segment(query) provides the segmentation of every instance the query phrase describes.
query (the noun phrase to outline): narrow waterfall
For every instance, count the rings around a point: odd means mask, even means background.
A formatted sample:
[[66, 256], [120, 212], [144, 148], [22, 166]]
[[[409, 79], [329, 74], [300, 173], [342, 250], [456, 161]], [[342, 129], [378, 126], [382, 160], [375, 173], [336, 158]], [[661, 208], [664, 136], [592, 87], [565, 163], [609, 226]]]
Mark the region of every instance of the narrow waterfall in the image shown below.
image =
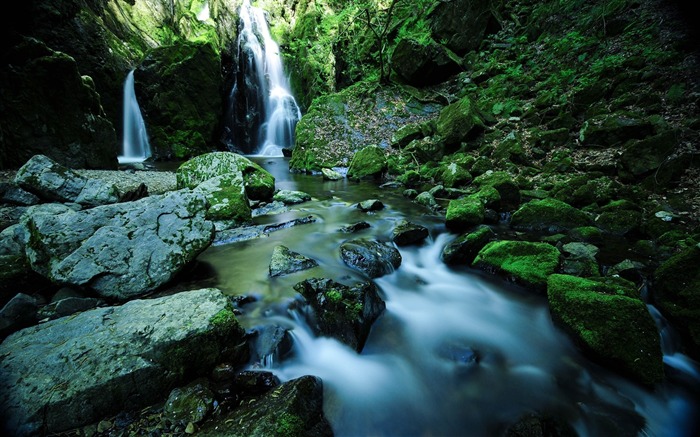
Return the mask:
[[135, 94], [134, 85], [134, 69], [128, 74], [124, 84], [123, 99], [123, 134], [122, 155], [118, 156], [118, 163], [131, 163], [142, 162], [151, 156], [151, 151], [144, 120]]
[[301, 116], [301, 112], [290, 90], [290, 85], [284, 72], [278, 44], [272, 39], [263, 9], [252, 7], [249, 0], [244, 0], [240, 10], [239, 35], [237, 41], [237, 64], [234, 74], [234, 82], [231, 88], [225, 125], [224, 140], [231, 149], [246, 154], [272, 156], [282, 156], [282, 150], [293, 146], [295, 126]]

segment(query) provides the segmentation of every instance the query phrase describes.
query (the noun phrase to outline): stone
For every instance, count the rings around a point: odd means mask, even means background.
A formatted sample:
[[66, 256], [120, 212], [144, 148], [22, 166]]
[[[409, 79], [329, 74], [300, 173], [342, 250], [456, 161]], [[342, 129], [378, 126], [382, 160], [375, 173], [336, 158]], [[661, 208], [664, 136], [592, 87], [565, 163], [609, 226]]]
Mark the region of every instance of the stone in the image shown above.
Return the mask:
[[540, 290], [545, 288], [547, 277], [555, 272], [559, 266], [560, 252], [551, 244], [521, 241], [493, 241], [484, 246], [473, 261], [472, 265], [491, 272], [503, 274], [520, 284]]
[[368, 179], [379, 179], [387, 168], [387, 160], [384, 151], [381, 147], [374, 145], [370, 145], [359, 150], [354, 154], [349, 166], [347, 174], [348, 178], [353, 180]]
[[375, 240], [361, 239], [354, 239], [341, 244], [340, 249], [341, 257], [345, 264], [364, 273], [371, 278], [379, 277], [391, 273], [400, 266], [402, 259], [398, 250], [394, 247]]
[[429, 232], [427, 228], [421, 225], [416, 224], [406, 220], [401, 220], [392, 231], [392, 241], [399, 246], [404, 246], [422, 243], [429, 235]]
[[[494, 197], [493, 203], [489, 202], [488, 205], [502, 212], [508, 211], [512, 211], [518, 208], [522, 199], [519, 187], [512, 176], [508, 173], [503, 171], [494, 171], [488, 170], [473, 179], [473, 183], [482, 191], [490, 187], [495, 188], [501, 198], [496, 202]], [[484, 192], [481, 197], [489, 192]], [[494, 195], [488, 194], [489, 198]], [[472, 172], [475, 170], [472, 167]], [[481, 161], [477, 160], [477, 163]]]
[[18, 293], [8, 301], [0, 311], [0, 338], [4, 338], [11, 333], [32, 325], [37, 322], [38, 305], [37, 300], [33, 297], [23, 293]]
[[459, 236], [447, 244], [443, 249], [441, 253], [441, 258], [446, 264], [451, 265], [462, 264], [471, 265], [474, 259], [482, 248], [493, 239], [497, 236], [490, 227], [485, 225], [480, 225], [470, 231]]
[[605, 114], [592, 117], [585, 121], [580, 130], [579, 139], [582, 144], [587, 147], [611, 147], [623, 144], [630, 140], [646, 138], [654, 133], [654, 128], [651, 122], [623, 114]]
[[364, 221], [361, 221], [356, 223], [344, 226], [339, 229], [340, 232], [347, 233], [354, 233], [362, 230], [371, 227], [370, 224]]
[[204, 194], [208, 204], [206, 217], [211, 220], [228, 220], [238, 224], [249, 223], [252, 219], [252, 214], [241, 171], [227, 174], [219, 175], [204, 181], [195, 187], [194, 192], [200, 192]]
[[153, 196], [134, 202], [102, 206], [82, 211], [68, 211], [61, 214], [29, 214], [25, 221], [26, 254], [32, 269], [56, 283], [90, 288], [106, 299], [125, 300], [142, 295], [166, 283], [211, 243], [214, 237], [214, 225], [205, 218], [206, 200], [202, 194], [193, 193], [188, 190], [181, 190], [158, 196]]
[[542, 232], [553, 234], [589, 225], [591, 221], [588, 215], [566, 203], [552, 198], [540, 200], [533, 200], [523, 205], [512, 215], [511, 222], [511, 227], [517, 230]]
[[264, 325], [253, 328], [249, 333], [250, 339], [248, 342], [250, 349], [251, 362], [258, 362], [261, 366], [268, 367], [284, 357], [291, 352], [292, 344], [292, 339], [286, 328], [276, 325]]
[[368, 199], [357, 204], [357, 208], [364, 212], [369, 212], [376, 211], [380, 210], [384, 208], [384, 204], [377, 199]]
[[325, 168], [321, 169], [323, 177], [324, 180], [335, 181], [343, 179], [344, 177], [342, 174], [332, 169], [323, 167]]
[[461, 56], [472, 50], [478, 49], [485, 36], [491, 31], [496, 30], [495, 24], [496, 20], [495, 15], [502, 6], [503, 1], [479, 0], [455, 0], [451, 1], [440, 2], [432, 9], [428, 16], [433, 37], [436, 41], [445, 41], [444, 45], [457, 54]]
[[188, 424], [189, 423], [197, 424], [203, 421], [214, 408], [214, 394], [210, 389], [206, 379], [201, 378], [192, 382], [186, 386], [173, 389], [165, 403], [163, 410], [165, 416], [176, 422]]
[[207, 375], [232, 346], [242, 343], [244, 332], [233, 314], [228, 298], [217, 289], [201, 289], [150, 300], [134, 300], [123, 305], [96, 309], [46, 322], [12, 334], [0, 346], [0, 390], [4, 395], [0, 400], [0, 413], [7, 435], [32, 435], [41, 433], [57, 433], [89, 424], [124, 410], [138, 409], [163, 400], [163, 396], [174, 386], [184, 383], [187, 376]]
[[600, 269], [596, 256], [599, 251], [597, 247], [591, 244], [578, 242], [572, 242], [563, 245], [561, 250], [563, 255], [561, 272], [567, 274], [581, 277], [600, 276]]
[[432, 41], [427, 44], [422, 44], [415, 40], [407, 38], [399, 41], [395, 48], [391, 57], [391, 67], [406, 84], [419, 87], [438, 84], [458, 73], [462, 70], [458, 57], [443, 46]]
[[39, 204], [41, 201], [39, 197], [21, 188], [16, 183], [0, 183], [0, 203], [3, 203], [20, 206], [29, 206]]
[[288, 247], [281, 245], [274, 247], [269, 266], [269, 276], [273, 277], [291, 274], [295, 272], [309, 269], [318, 266], [318, 262], [315, 260], [296, 252], [291, 251]]
[[442, 173], [441, 178], [444, 186], [448, 188], [454, 188], [458, 187], [465, 186], [471, 182], [473, 178], [471, 174], [465, 169], [461, 166], [455, 163], [451, 163], [446, 166], [444, 171]]
[[484, 220], [484, 204], [477, 198], [470, 196], [449, 201], [445, 219], [447, 228], [453, 231], [461, 231], [482, 223]]
[[458, 144], [466, 140], [476, 132], [483, 128], [484, 124], [482, 117], [475, 103], [466, 95], [458, 101], [447, 106], [440, 112], [437, 124], [437, 135], [447, 144]]
[[289, 190], [279, 190], [273, 195], [273, 200], [282, 202], [286, 205], [292, 205], [301, 203], [306, 202], [311, 200], [311, 196], [305, 192]]
[[269, 391], [280, 385], [280, 379], [273, 373], [268, 371], [258, 370], [243, 370], [235, 374], [233, 382], [236, 392], [246, 395], [258, 395]]

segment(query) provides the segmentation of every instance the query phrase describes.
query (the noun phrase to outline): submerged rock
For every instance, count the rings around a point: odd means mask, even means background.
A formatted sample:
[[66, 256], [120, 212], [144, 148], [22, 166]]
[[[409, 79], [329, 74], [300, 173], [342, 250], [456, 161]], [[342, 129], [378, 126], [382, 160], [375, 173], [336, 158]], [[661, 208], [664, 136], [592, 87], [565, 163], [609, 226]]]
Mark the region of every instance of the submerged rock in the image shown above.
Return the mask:
[[547, 294], [553, 319], [571, 333], [575, 340], [583, 349], [597, 360], [644, 384], [651, 385], [662, 381], [664, 376], [662, 355], [658, 330], [643, 300], [633, 297], [634, 289], [625, 289], [621, 285], [564, 275], [555, 274], [550, 276], [547, 282]]
[[429, 233], [428, 229], [426, 227], [404, 220], [403, 220], [392, 230], [392, 239], [397, 245], [402, 246], [421, 243], [428, 237]]
[[8, 337], [0, 346], [0, 390], [4, 395], [0, 400], [0, 411], [5, 435], [31, 435], [41, 433], [56, 433], [91, 423], [123, 410], [137, 409], [161, 400], [172, 386], [182, 383], [185, 376], [207, 375], [231, 345], [241, 344], [244, 333], [233, 314], [228, 299], [217, 289], [202, 289], [151, 300], [135, 300], [120, 306], [96, 309], [24, 329]]
[[296, 252], [294, 252], [285, 246], [279, 245], [274, 248], [273, 251], [269, 266], [269, 275], [272, 277], [290, 274], [298, 271], [305, 270], [318, 266], [318, 262], [315, 260]]
[[101, 296], [112, 299], [125, 300], [142, 295], [157, 288], [170, 280], [188, 263], [210, 244], [214, 236], [213, 223], [205, 219], [206, 202], [203, 195], [182, 190], [159, 196], [153, 196], [134, 202], [102, 206], [83, 211], [69, 211], [55, 215], [46, 214], [30, 215], [26, 220], [26, 253], [32, 269], [56, 283], [91, 288]]
[[357, 204], [357, 208], [364, 212], [369, 212], [376, 211], [384, 209], [385, 205], [377, 199], [368, 199]]
[[385, 309], [385, 303], [379, 296], [377, 287], [372, 282], [365, 282], [349, 287], [329, 279], [317, 278], [312, 278], [296, 284], [293, 288], [304, 297], [306, 301], [314, 310], [315, 320], [308, 322], [318, 334], [335, 338], [356, 350], [361, 351], [369, 334], [372, 325]]
[[548, 276], [554, 273], [558, 267], [560, 254], [558, 250], [550, 244], [520, 241], [495, 241], [487, 244], [478, 254], [473, 262], [474, 266], [506, 275], [523, 285], [541, 289], [545, 287]]
[[371, 278], [379, 277], [390, 273], [400, 266], [402, 259], [398, 250], [394, 247], [375, 240], [359, 239], [355, 239], [343, 243], [340, 248], [341, 257], [347, 265], [366, 274]]

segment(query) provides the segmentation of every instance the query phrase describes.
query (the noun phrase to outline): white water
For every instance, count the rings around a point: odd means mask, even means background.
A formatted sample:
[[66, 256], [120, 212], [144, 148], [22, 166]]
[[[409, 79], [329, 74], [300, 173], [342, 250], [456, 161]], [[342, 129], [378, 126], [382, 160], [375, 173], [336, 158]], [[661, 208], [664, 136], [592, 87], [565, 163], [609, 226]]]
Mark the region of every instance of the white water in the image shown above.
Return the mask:
[[279, 47], [272, 38], [265, 17], [265, 12], [261, 9], [250, 5], [250, 0], [244, 0], [240, 12], [242, 27], [238, 45], [240, 58], [240, 50], [243, 45], [253, 54], [252, 65], [246, 70], [255, 74], [253, 79], [259, 91], [264, 96], [264, 109], [265, 119], [260, 128], [260, 137], [261, 141], [254, 155], [271, 156], [282, 156], [282, 149], [293, 146], [295, 125], [301, 117], [301, 112], [290, 90], [289, 82], [284, 73]]
[[200, 21], [207, 21], [210, 17], [210, 10], [208, 1], [206, 2], [205, 2], [201, 10], [197, 15], [197, 19]]
[[143, 162], [151, 156], [151, 151], [144, 120], [135, 94], [134, 85], [134, 69], [128, 74], [124, 84], [123, 97], [123, 134], [122, 155], [118, 157], [118, 163], [134, 163]]

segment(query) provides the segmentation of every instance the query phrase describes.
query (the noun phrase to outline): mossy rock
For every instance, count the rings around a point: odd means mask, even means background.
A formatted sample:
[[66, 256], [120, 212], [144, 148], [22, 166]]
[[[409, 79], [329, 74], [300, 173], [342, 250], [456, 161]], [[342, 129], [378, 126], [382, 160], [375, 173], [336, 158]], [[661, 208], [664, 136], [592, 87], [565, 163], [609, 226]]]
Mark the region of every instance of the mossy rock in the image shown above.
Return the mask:
[[483, 129], [484, 124], [482, 116], [475, 103], [467, 96], [444, 108], [440, 113], [437, 123], [437, 134], [446, 144], [455, 145], [467, 140]]
[[[519, 187], [512, 176], [508, 173], [504, 171], [488, 171], [475, 178], [473, 184], [483, 189], [489, 186], [495, 188], [500, 195], [500, 201], [498, 209], [501, 211], [512, 211], [520, 205], [521, 200], [521, 196]], [[474, 166], [478, 165], [475, 162]]]
[[472, 181], [472, 175], [464, 168], [456, 163], [453, 162], [447, 165], [442, 173], [441, 178], [444, 186], [448, 188], [452, 188], [464, 186], [468, 184]]
[[399, 41], [391, 57], [391, 67], [406, 84], [420, 87], [437, 84], [444, 81], [462, 69], [457, 56], [448, 49], [433, 41], [423, 44], [410, 38], [406, 38]]
[[642, 212], [631, 210], [614, 210], [604, 212], [596, 218], [595, 223], [604, 232], [616, 235], [625, 235], [633, 233], [639, 230], [642, 218]]
[[511, 221], [511, 226], [515, 229], [519, 230], [543, 232], [552, 234], [579, 227], [590, 225], [590, 219], [588, 215], [566, 203], [552, 198], [540, 200], [533, 200], [525, 204], [513, 214]]
[[680, 133], [676, 131], [670, 130], [657, 135], [640, 140], [633, 141], [626, 145], [620, 160], [625, 169], [631, 173], [635, 179], [657, 169], [666, 162], [667, 159], [678, 145]]
[[381, 147], [375, 145], [371, 145], [361, 149], [354, 154], [347, 173], [348, 178], [353, 180], [368, 179], [380, 179], [387, 168], [387, 161], [385, 153]]
[[203, 182], [214, 177], [234, 173], [240, 173], [243, 177], [246, 193], [251, 200], [269, 200], [274, 196], [275, 182], [274, 177], [260, 166], [244, 156], [229, 152], [213, 152], [198, 156], [182, 164], [178, 169], [176, 175], [178, 188], [194, 188]]
[[611, 147], [623, 144], [630, 140], [646, 138], [654, 133], [654, 125], [649, 121], [629, 114], [621, 113], [614, 114], [605, 114], [593, 117], [585, 121], [580, 131], [579, 139], [582, 144], [587, 147]]
[[231, 220], [238, 224], [249, 223], [252, 219], [252, 213], [246, 193], [243, 179], [241, 172], [234, 172], [217, 176], [206, 180], [198, 185], [194, 190], [204, 192], [208, 206], [206, 216], [209, 220]]
[[461, 264], [470, 265], [481, 249], [489, 242], [495, 238], [495, 234], [491, 228], [485, 225], [481, 225], [468, 232], [461, 235], [446, 245], [441, 252], [441, 259], [447, 264], [452, 265]]
[[472, 264], [477, 267], [497, 273], [503, 274], [511, 278], [517, 283], [540, 290], [545, 288], [547, 277], [552, 274], [558, 269], [560, 254], [558, 250], [550, 244], [544, 243], [517, 241], [497, 241], [489, 243], [481, 249]]
[[663, 363], [658, 330], [645, 304], [640, 299], [628, 297], [629, 291], [621, 291], [621, 287], [592, 280], [565, 275], [556, 274], [549, 277], [547, 284], [547, 293], [553, 319], [568, 331], [583, 350], [597, 360], [646, 385], [651, 385], [661, 382], [664, 378]]
[[655, 303], [666, 316], [672, 321], [688, 340], [689, 351], [696, 359], [700, 358], [700, 268], [700, 244], [697, 244], [675, 255], [662, 264], [654, 273], [653, 294]]
[[453, 200], [449, 202], [446, 214], [446, 225], [448, 229], [456, 231], [464, 230], [482, 223], [484, 219], [484, 204], [476, 197], [471, 196]]

